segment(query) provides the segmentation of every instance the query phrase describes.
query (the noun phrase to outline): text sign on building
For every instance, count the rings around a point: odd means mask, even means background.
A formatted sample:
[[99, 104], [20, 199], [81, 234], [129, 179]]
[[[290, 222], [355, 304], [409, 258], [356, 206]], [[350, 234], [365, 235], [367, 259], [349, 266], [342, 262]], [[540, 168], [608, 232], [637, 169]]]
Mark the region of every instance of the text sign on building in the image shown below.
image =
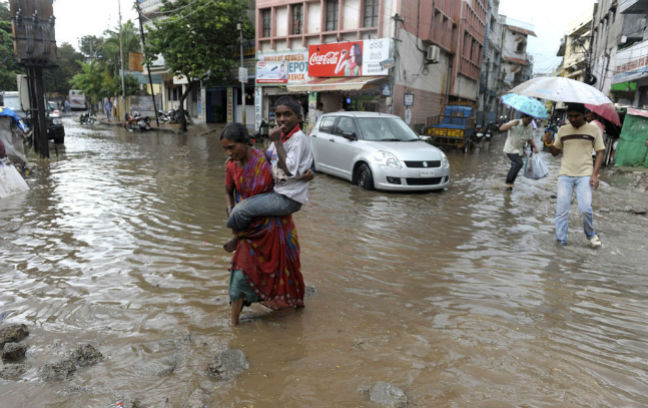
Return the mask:
[[389, 58], [389, 39], [380, 39], [335, 43], [309, 45], [308, 74], [312, 77], [347, 77], [377, 75], [388, 75], [388, 69], [381, 67], [381, 62]]
[[297, 53], [265, 54], [260, 54], [257, 61], [256, 80], [257, 84], [283, 84], [305, 82], [308, 78], [308, 64], [307, 60], [308, 54], [305, 52]]
[[643, 43], [640, 44], [618, 51], [615, 57], [616, 65], [615, 74], [612, 81], [615, 83], [634, 80], [648, 75], [648, 51]]

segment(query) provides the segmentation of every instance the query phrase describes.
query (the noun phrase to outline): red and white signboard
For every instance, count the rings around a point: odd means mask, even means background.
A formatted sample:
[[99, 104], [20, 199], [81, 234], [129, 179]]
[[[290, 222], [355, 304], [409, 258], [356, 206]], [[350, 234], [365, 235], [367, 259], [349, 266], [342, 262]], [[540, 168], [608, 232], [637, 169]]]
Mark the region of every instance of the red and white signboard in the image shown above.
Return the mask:
[[381, 68], [380, 62], [389, 58], [389, 39], [355, 41], [339, 43], [318, 44], [309, 46], [308, 73], [309, 77], [347, 77], [377, 75], [388, 75], [388, 69]]

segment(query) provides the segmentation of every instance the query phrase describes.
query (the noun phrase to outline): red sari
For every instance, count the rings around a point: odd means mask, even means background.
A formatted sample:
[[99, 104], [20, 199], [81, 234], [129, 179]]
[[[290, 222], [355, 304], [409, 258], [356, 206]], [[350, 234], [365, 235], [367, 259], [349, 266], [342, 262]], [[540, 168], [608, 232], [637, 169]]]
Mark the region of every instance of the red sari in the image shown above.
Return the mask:
[[[232, 270], [241, 270], [246, 277], [250, 286], [261, 299], [265, 306], [274, 309], [297, 306], [302, 306], [305, 286], [300, 269], [300, 251], [296, 229], [292, 220], [292, 215], [281, 217], [265, 217], [254, 220], [248, 229], [239, 232], [239, 239], [236, 250], [232, 258]], [[235, 187], [238, 201], [252, 196], [273, 191], [273, 181], [270, 163], [263, 152], [253, 148], [249, 161], [242, 167], [235, 160], [227, 163], [225, 182], [228, 189]]]

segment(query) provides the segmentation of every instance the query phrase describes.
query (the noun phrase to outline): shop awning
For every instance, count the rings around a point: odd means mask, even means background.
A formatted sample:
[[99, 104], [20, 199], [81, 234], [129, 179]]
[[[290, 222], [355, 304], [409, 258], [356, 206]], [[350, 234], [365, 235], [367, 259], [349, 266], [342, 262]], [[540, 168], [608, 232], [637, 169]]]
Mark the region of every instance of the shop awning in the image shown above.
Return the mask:
[[366, 85], [388, 78], [385, 76], [364, 76], [360, 77], [338, 77], [316, 78], [304, 83], [294, 84], [287, 84], [287, 90], [291, 92], [325, 91], [352, 90], [358, 90], [363, 89]]

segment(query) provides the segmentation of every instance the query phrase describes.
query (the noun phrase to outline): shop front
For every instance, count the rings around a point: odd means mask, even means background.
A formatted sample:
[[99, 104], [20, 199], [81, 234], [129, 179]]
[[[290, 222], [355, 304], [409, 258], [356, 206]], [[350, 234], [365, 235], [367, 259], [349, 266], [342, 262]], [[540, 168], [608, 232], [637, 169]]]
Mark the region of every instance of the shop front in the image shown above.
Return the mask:
[[274, 120], [272, 107], [277, 98], [283, 95], [292, 95], [300, 101], [304, 109], [305, 127], [308, 131], [314, 124], [318, 107], [324, 112], [346, 110], [386, 111], [386, 98], [389, 94], [388, 68], [384, 68], [382, 62], [388, 60], [390, 52], [390, 39], [381, 39], [310, 45], [308, 51], [277, 54], [258, 54], [255, 102], [256, 124], [257, 130], [263, 122], [273, 124]]
[[641, 107], [648, 106], [648, 52], [644, 42], [637, 44], [617, 52], [615, 58], [616, 63], [615, 66], [611, 89], [615, 101], [620, 104]]

